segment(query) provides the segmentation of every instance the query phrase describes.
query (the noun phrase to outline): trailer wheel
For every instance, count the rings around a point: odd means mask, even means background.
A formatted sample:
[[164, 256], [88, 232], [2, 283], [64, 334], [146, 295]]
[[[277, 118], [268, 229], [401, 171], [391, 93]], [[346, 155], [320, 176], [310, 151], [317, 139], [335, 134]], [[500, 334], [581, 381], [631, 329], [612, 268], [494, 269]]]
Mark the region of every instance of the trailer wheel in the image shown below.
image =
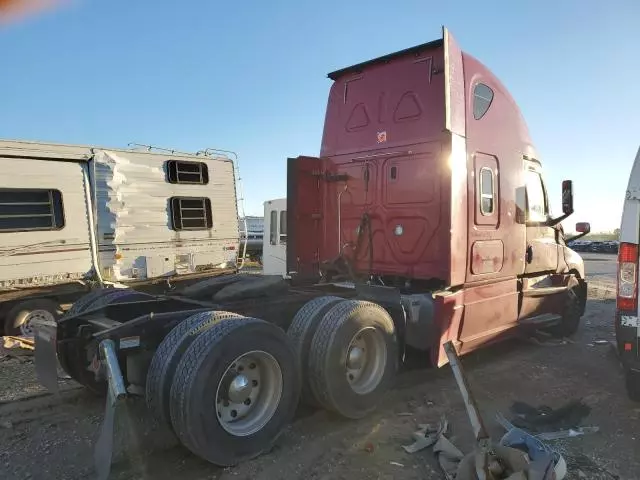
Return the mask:
[[302, 381], [302, 390], [301, 399], [306, 403], [312, 406], [320, 406], [320, 403], [314, 395], [309, 382], [309, 369], [308, 365], [309, 361], [308, 356], [313, 338], [319, 323], [327, 312], [330, 309], [337, 303], [345, 299], [333, 296], [324, 296], [312, 300], [306, 303], [295, 315], [288, 329], [287, 334], [291, 340], [295, 350], [300, 368]]
[[21, 302], [11, 308], [5, 318], [4, 327], [4, 335], [26, 336], [30, 337], [34, 336], [34, 324], [39, 321], [56, 322], [59, 315], [60, 305], [52, 300], [46, 299], [34, 299]]
[[398, 344], [393, 320], [385, 309], [372, 302], [353, 300], [348, 300], [333, 306], [326, 314], [318, 326], [314, 336], [309, 354], [309, 366], [311, 387], [315, 395], [325, 408], [335, 411], [345, 417], [355, 419], [364, 417], [375, 409], [381, 397], [391, 385], [397, 372], [398, 352]]
[[275, 325], [253, 318], [221, 321], [199, 335], [182, 356], [173, 379], [170, 394], [170, 411], [173, 428], [181, 442], [194, 453], [212, 463], [221, 466], [230, 466], [257, 456], [270, 448], [294, 415], [300, 392], [300, 379], [295, 353], [285, 333]]
[[153, 357], [147, 373], [146, 386], [146, 398], [147, 406], [158, 420], [164, 421], [167, 425], [171, 426], [170, 407], [170, 389], [177, 366], [184, 352], [201, 332], [222, 320], [238, 318], [244, 318], [237, 314], [220, 311], [198, 313], [187, 318], [174, 327], [159, 345]]

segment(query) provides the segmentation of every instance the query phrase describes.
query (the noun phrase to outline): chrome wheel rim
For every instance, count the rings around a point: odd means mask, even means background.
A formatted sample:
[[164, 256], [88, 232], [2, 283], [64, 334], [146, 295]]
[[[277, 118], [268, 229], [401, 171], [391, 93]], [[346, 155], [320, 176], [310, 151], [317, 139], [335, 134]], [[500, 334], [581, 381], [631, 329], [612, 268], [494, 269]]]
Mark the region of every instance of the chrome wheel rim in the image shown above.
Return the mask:
[[385, 368], [387, 361], [387, 350], [383, 335], [380, 331], [372, 327], [368, 327], [359, 331], [353, 336], [348, 348], [345, 360], [345, 366], [347, 379], [353, 391], [358, 394], [363, 395], [375, 390], [380, 383], [384, 375]]
[[55, 322], [55, 318], [53, 314], [47, 310], [32, 310], [26, 317], [24, 321], [19, 328], [22, 336], [33, 337], [35, 332], [34, 324], [42, 323], [46, 323]]
[[246, 436], [251, 435], [262, 429], [273, 416], [280, 402], [283, 388], [283, 375], [279, 364], [271, 354], [263, 351], [251, 351], [240, 356], [230, 363], [218, 385], [216, 393], [216, 413], [218, 421], [225, 431], [235, 436]]

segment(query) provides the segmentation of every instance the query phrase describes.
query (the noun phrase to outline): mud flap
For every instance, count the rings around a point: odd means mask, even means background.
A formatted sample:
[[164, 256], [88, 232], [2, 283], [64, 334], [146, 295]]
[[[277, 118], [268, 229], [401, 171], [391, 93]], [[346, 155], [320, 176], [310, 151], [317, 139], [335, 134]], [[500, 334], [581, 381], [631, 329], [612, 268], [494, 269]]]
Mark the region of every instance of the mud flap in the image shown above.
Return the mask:
[[34, 323], [35, 351], [35, 356], [36, 372], [39, 382], [51, 392], [55, 394], [59, 393], [57, 364], [58, 364], [56, 349], [57, 323], [49, 321], [39, 321]]
[[110, 473], [113, 450], [114, 431], [116, 411], [119, 405], [123, 403], [126, 396], [126, 391], [123, 378], [117, 357], [115, 344], [112, 340], [108, 339], [100, 342], [99, 348], [101, 365], [105, 368], [107, 374], [108, 390], [106, 397], [105, 413], [99, 436], [94, 449], [94, 466], [99, 480], [104, 480], [108, 479]]

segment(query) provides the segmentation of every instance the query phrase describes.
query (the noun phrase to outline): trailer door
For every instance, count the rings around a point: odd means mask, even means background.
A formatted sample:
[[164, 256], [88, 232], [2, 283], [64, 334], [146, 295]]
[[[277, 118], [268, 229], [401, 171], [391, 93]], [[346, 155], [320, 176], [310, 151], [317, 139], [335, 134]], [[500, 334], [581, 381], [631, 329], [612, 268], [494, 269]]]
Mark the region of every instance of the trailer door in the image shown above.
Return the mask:
[[289, 274], [294, 274], [299, 278], [318, 277], [320, 267], [319, 263], [321, 239], [324, 235], [322, 224], [323, 187], [322, 182], [322, 167], [323, 163], [318, 157], [302, 157], [288, 158], [287, 187], [287, 221], [288, 227], [287, 250], [287, 269]]

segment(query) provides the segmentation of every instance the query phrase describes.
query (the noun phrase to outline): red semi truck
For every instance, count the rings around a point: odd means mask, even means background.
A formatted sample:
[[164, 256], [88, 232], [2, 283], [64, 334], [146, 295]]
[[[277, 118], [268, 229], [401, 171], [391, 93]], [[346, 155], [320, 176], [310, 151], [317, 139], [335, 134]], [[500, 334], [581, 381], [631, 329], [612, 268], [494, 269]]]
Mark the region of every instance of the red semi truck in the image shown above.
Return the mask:
[[[424, 352], [438, 367], [446, 363], [442, 345], [451, 339], [460, 354], [513, 334], [521, 328], [543, 328], [560, 337], [574, 333], [584, 312], [587, 291], [582, 258], [568, 247], [560, 222], [573, 212], [572, 182], [562, 182], [562, 216], [552, 217], [540, 163], [517, 105], [500, 81], [476, 59], [462, 51], [445, 28], [441, 39], [331, 73], [331, 85], [320, 157], [288, 159], [287, 258], [289, 278], [233, 275], [209, 279], [181, 290], [154, 296], [132, 291], [97, 290], [77, 302], [57, 324], [37, 327], [36, 365], [43, 384], [56, 389], [55, 355], [69, 375], [96, 392], [108, 392], [110, 409], [126, 396], [144, 396], [151, 411], [195, 454], [217, 465], [232, 465], [268, 449], [292, 417], [299, 398], [353, 419], [369, 414], [392, 383], [408, 349]], [[101, 459], [110, 458], [109, 441], [101, 441]], [[589, 224], [578, 224], [577, 231], [587, 233]]]

